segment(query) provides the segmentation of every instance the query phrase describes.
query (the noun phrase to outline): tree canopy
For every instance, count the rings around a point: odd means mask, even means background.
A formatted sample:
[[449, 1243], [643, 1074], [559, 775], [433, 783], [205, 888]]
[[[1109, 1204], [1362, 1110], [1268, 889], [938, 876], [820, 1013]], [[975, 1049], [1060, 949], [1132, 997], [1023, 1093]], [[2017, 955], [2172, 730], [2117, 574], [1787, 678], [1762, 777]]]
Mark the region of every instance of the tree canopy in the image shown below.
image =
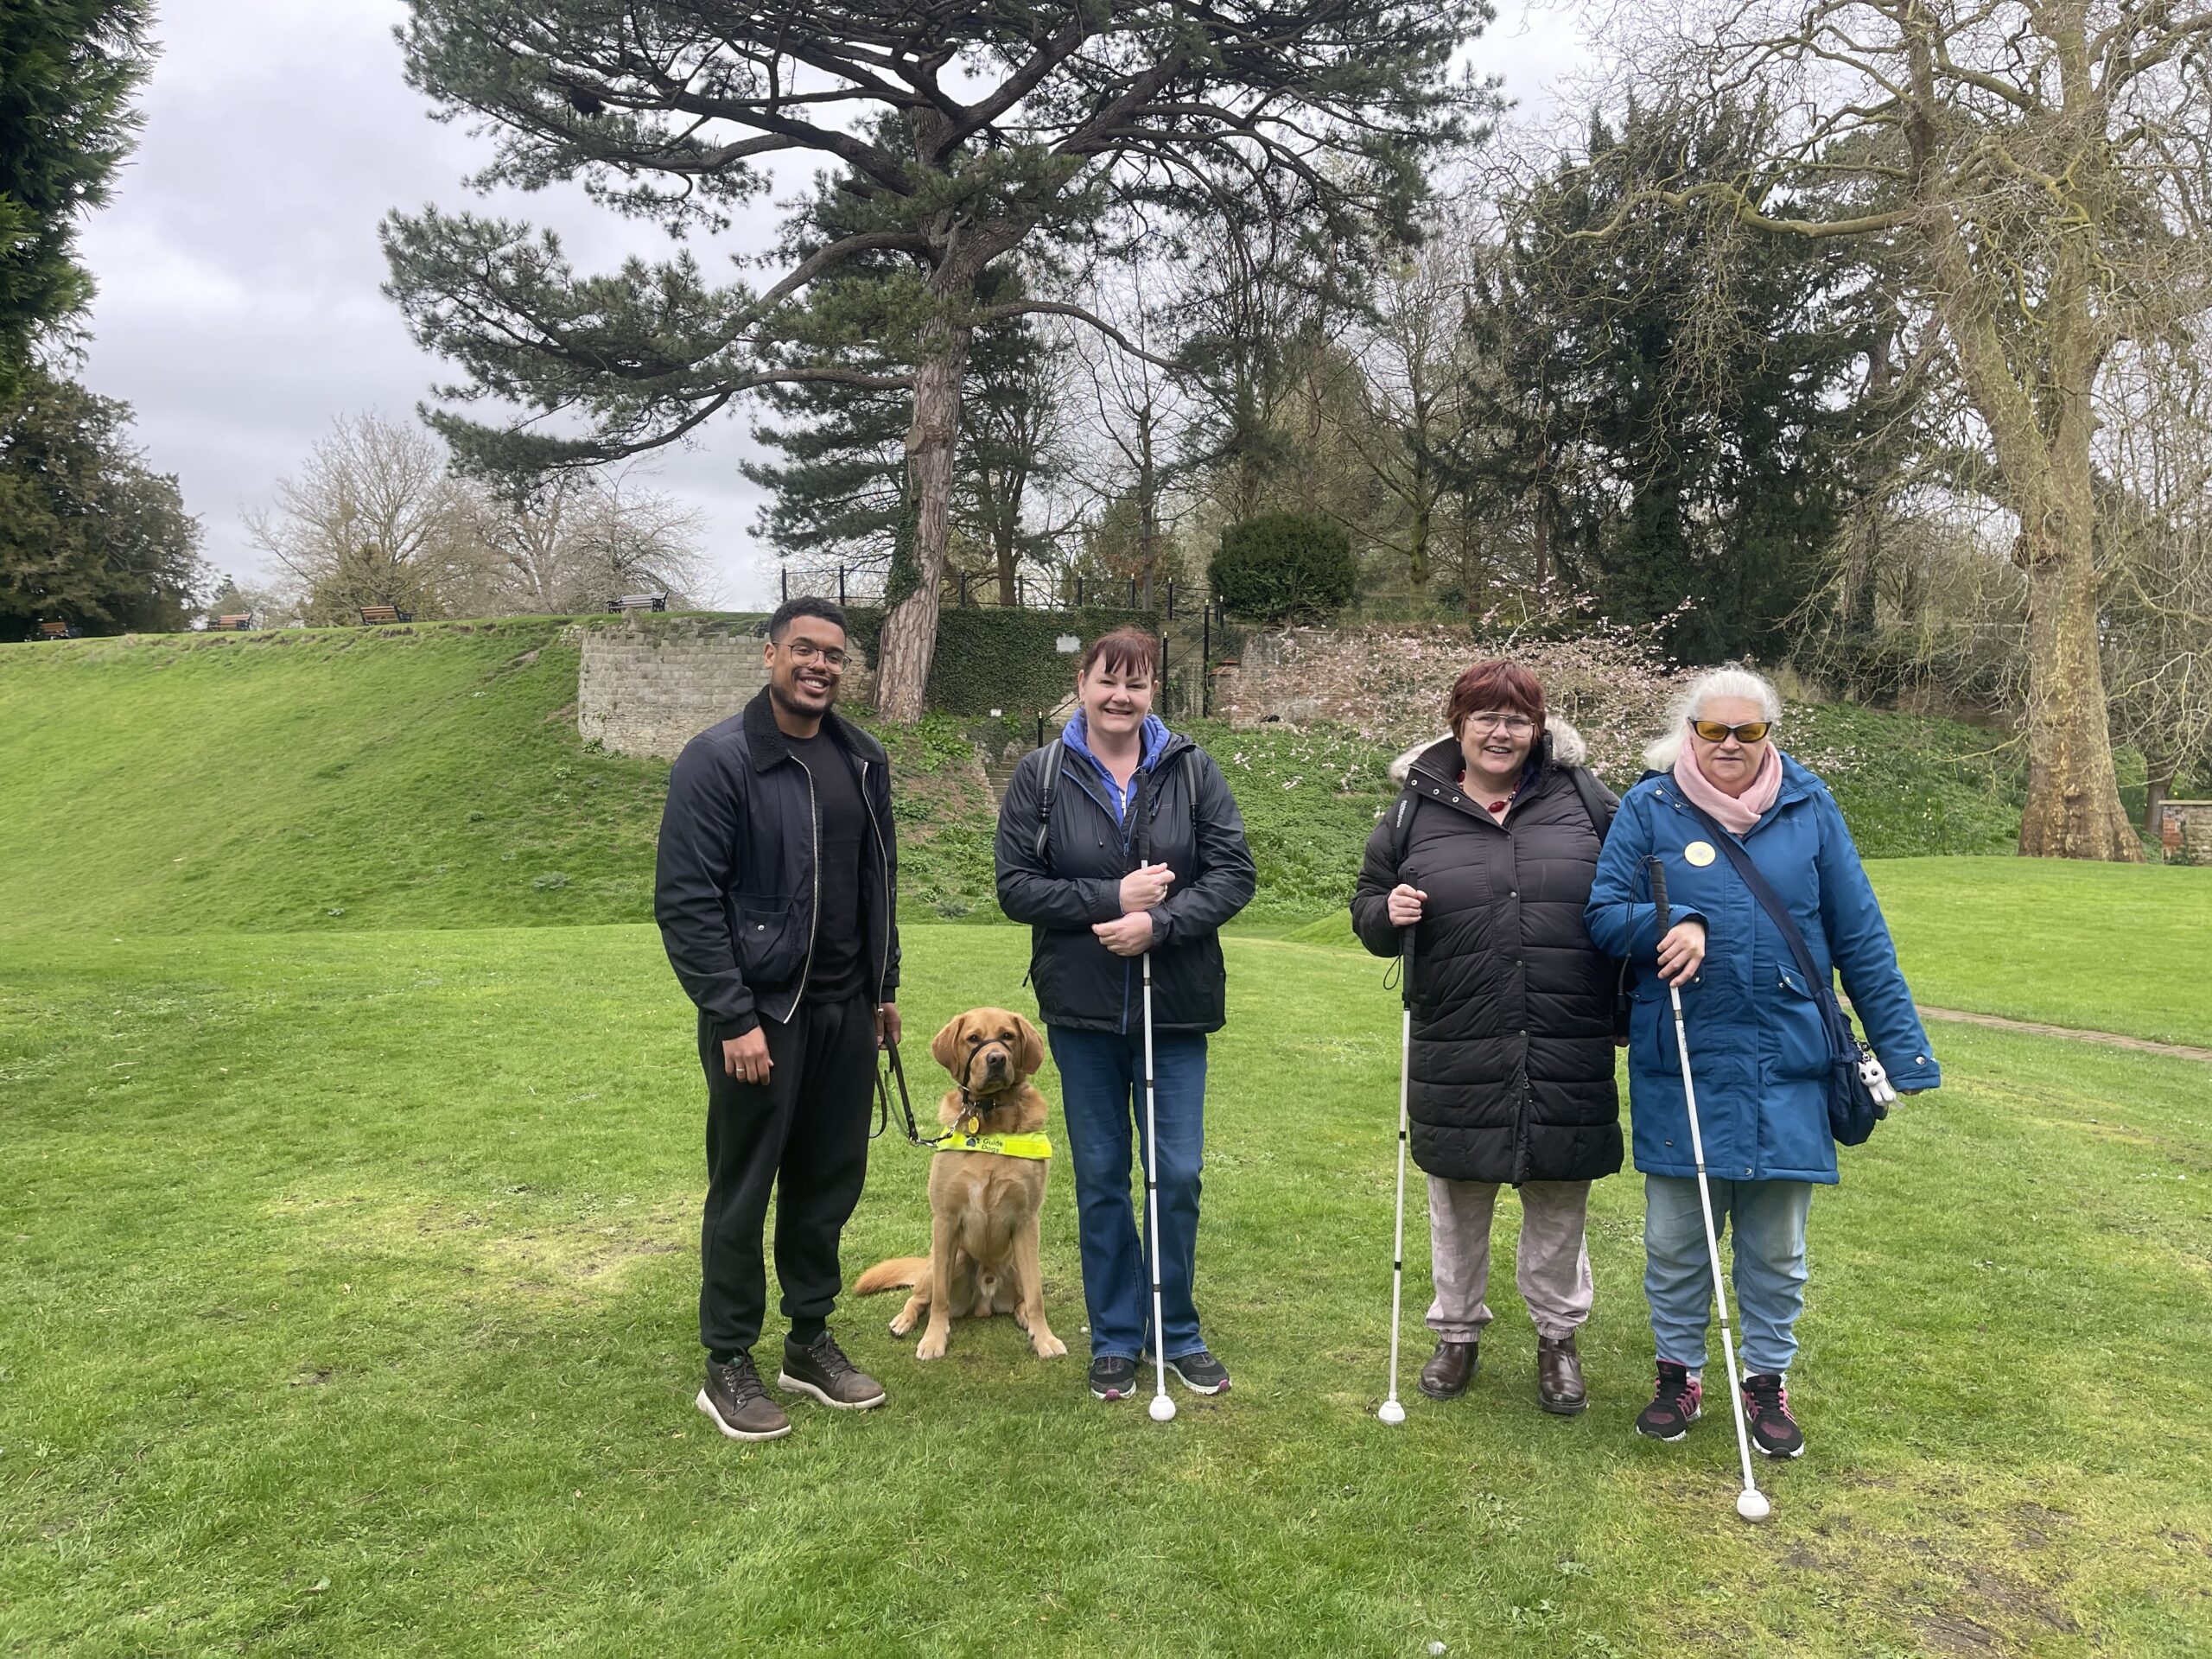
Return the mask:
[[[475, 465], [526, 468], [611, 459], [681, 438], [759, 386], [817, 380], [913, 390], [906, 458], [920, 582], [884, 627], [878, 696], [894, 719], [919, 714], [949, 537], [960, 391], [974, 329], [1014, 314], [1080, 310], [1064, 300], [982, 301], [984, 273], [1017, 251], [1164, 236], [1194, 216], [1299, 222], [1349, 252], [1408, 232], [1432, 155], [1460, 135], [1477, 90], [1453, 74], [1452, 54], [1489, 14], [1476, 0], [931, 0], [898, 8], [804, 2], [764, 10], [726, 0], [412, 0], [404, 40], [410, 79], [446, 114], [480, 118], [499, 140], [485, 182], [533, 187], [574, 179], [606, 207], [688, 234], [716, 232], [769, 187], [766, 157], [811, 154], [851, 177], [849, 231], [761, 284], [710, 281], [690, 249], [600, 277], [578, 274], [555, 240], [518, 221], [432, 209], [386, 220], [392, 288], [418, 340], [460, 367], [459, 397], [493, 397], [524, 411], [523, 420], [487, 423], [442, 410], [438, 427]], [[889, 375], [786, 349], [813, 287], [857, 258], [891, 251], [910, 257], [895, 327], [873, 345], [905, 371]]]
[[105, 201], [117, 169], [131, 148], [141, 120], [129, 103], [151, 65], [151, 0], [43, 0], [43, 3], [0, 5], [0, 403], [12, 398], [34, 346], [79, 315], [91, 301], [92, 281], [76, 257], [75, 238], [83, 213]]

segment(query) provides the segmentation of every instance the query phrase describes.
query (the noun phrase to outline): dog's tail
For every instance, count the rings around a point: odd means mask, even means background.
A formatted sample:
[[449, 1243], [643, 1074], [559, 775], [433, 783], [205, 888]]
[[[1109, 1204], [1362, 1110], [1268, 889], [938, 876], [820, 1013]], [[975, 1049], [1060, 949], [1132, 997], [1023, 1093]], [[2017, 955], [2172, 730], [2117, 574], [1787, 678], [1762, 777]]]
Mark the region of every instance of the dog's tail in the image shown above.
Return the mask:
[[879, 1263], [863, 1272], [852, 1287], [852, 1294], [861, 1295], [872, 1294], [893, 1288], [913, 1287], [926, 1281], [931, 1268], [930, 1258], [924, 1256], [891, 1259]]

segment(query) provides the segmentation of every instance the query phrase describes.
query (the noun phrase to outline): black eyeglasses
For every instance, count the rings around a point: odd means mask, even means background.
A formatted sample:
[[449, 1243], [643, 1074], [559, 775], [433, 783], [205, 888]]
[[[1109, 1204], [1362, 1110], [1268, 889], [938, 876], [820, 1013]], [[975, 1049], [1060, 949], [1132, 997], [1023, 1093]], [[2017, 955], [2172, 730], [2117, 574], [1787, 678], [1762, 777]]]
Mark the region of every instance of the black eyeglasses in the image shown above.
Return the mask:
[[1771, 721], [1757, 721], [1732, 726], [1719, 721], [1693, 720], [1688, 723], [1699, 737], [1708, 742], [1719, 743], [1732, 736], [1744, 744], [1756, 743], [1764, 739], [1771, 729]]

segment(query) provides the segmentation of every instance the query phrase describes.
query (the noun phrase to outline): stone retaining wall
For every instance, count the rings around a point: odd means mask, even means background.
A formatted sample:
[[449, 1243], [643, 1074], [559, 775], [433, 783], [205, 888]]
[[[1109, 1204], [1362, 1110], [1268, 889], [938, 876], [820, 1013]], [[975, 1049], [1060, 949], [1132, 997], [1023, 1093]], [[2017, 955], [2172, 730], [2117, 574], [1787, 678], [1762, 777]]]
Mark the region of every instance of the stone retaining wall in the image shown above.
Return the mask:
[[2162, 804], [2160, 818], [2160, 839], [2166, 862], [2212, 865], [2212, 800], [2169, 800]]
[[[734, 714], [766, 683], [758, 622], [698, 616], [650, 617], [639, 615], [617, 626], [577, 629], [582, 655], [576, 715], [579, 735], [620, 753], [673, 758], [691, 737]], [[873, 700], [872, 674], [857, 660], [847, 667], [841, 699], [863, 706]]]

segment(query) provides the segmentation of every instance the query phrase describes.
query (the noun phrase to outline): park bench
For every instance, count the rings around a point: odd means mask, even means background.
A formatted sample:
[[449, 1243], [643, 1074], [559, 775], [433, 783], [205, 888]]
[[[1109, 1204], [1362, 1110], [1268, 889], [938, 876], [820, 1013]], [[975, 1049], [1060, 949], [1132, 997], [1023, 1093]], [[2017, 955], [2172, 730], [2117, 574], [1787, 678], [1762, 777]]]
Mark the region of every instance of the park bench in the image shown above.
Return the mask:
[[35, 638], [40, 640], [60, 640], [78, 637], [77, 630], [65, 621], [40, 621], [36, 630]]
[[668, 595], [663, 593], [656, 594], [634, 594], [620, 596], [608, 601], [607, 609], [610, 613], [634, 612], [666, 612]]
[[210, 631], [250, 631], [251, 627], [251, 613], [219, 615], [210, 623]]
[[372, 626], [404, 623], [411, 623], [414, 619], [411, 613], [400, 610], [392, 605], [374, 605], [358, 607], [362, 626]]

